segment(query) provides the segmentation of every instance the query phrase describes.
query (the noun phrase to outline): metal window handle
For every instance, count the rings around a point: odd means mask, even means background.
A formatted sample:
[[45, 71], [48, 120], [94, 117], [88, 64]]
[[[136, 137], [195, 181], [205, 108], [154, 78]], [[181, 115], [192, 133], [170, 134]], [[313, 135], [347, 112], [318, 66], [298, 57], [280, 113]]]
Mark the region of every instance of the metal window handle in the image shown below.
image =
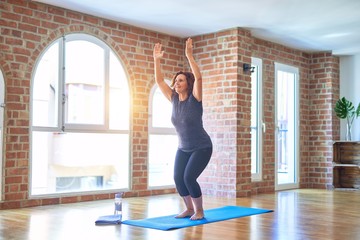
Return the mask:
[[266, 131], [266, 124], [264, 123], [262, 123], [262, 128], [264, 134]]
[[6, 107], [6, 103], [0, 103], [0, 107], [5, 108]]

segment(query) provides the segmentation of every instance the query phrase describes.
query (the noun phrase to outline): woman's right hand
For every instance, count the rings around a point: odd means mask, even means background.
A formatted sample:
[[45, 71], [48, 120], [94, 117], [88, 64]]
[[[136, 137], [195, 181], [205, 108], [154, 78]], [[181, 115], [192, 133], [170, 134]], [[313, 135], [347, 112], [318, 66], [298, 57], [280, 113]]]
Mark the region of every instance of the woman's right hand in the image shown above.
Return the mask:
[[154, 59], [159, 59], [163, 57], [164, 53], [164, 51], [162, 49], [162, 44], [158, 43], [156, 43], [154, 47], [153, 54]]

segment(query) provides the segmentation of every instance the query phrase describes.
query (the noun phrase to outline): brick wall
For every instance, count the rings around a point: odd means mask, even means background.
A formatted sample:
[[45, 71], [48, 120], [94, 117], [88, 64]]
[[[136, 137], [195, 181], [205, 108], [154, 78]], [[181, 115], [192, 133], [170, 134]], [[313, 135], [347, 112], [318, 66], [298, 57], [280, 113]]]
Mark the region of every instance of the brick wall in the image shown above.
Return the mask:
[[227, 30], [194, 38], [196, 42], [196, 56], [199, 60], [204, 79], [204, 123], [206, 128], [209, 132], [213, 141], [214, 151], [212, 158], [206, 170], [200, 180], [203, 187], [203, 193], [208, 194], [227, 197], [246, 196], [250, 194], [251, 171], [250, 146], [250, 132], [251, 84], [250, 75], [242, 73], [242, 63], [251, 63], [251, 46], [252, 40], [249, 32], [238, 28]]
[[[330, 178], [331, 150], [328, 143], [338, 134], [339, 123], [331, 112], [331, 107], [338, 95], [338, 59], [326, 53], [320, 54], [309, 54], [252, 37], [249, 31], [238, 28], [194, 37], [194, 56], [198, 61], [204, 76], [204, 124], [212, 138], [214, 145], [214, 152], [210, 164], [200, 179], [204, 194], [232, 197], [248, 196], [252, 193], [273, 192], [275, 175], [274, 138], [274, 62], [279, 62], [299, 67], [301, 81], [300, 118], [301, 132], [300, 142], [301, 150], [301, 186], [323, 188]], [[148, 98], [154, 82], [153, 71], [152, 46], [157, 42], [161, 42], [165, 48], [165, 57], [162, 63], [165, 77], [170, 79], [173, 73], [188, 67], [184, 57], [184, 39], [179, 38], [63, 9], [23, 0], [1, 0], [0, 5], [0, 24], [1, 28], [0, 45], [0, 68], [4, 75], [6, 87], [6, 99], [4, 149], [1, 193], [3, 201], [0, 205], [0, 209], [73, 202], [112, 198], [112, 194], [102, 194], [36, 199], [28, 199], [29, 189], [29, 148], [30, 133], [29, 109], [31, 78], [34, 73], [34, 67], [42, 51], [54, 40], [68, 33], [79, 32], [91, 34], [106, 42], [118, 55], [128, 76], [131, 89], [133, 109], [131, 129], [132, 187], [126, 196], [140, 196], [173, 193], [175, 189], [148, 190], [147, 186]], [[264, 117], [267, 127], [264, 143], [263, 181], [251, 184], [250, 163], [250, 75], [242, 72], [242, 63], [250, 63], [252, 55], [263, 59], [264, 93]], [[329, 93], [316, 95], [316, 90], [323, 91], [324, 86]], [[313, 157], [315, 152], [323, 157], [319, 161]], [[315, 127], [326, 127], [320, 133]], [[317, 122], [330, 119], [323, 125]], [[322, 71], [326, 71], [325, 75], [317, 76]], [[324, 139], [324, 134], [331, 134]], [[318, 113], [312, 110], [319, 109]], [[321, 97], [321, 102], [316, 101]]]
[[333, 56], [329, 53], [315, 53], [311, 55], [310, 70], [310, 83], [309, 88], [311, 99], [310, 97], [309, 112], [309, 127], [311, 134], [309, 141], [309, 152], [308, 167], [309, 187], [314, 188], [323, 188], [332, 184], [332, 158], [333, 160], [332, 150], [333, 140], [340, 140], [340, 121], [335, 115], [334, 109], [336, 101], [339, 99], [339, 59]]

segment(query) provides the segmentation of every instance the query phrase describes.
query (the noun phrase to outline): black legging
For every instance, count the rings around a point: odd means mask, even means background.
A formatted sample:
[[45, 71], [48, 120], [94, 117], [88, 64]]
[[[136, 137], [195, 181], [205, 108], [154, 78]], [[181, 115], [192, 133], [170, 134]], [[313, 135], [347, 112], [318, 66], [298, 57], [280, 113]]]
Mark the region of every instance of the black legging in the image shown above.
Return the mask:
[[174, 167], [174, 178], [177, 190], [180, 196], [187, 196], [189, 195], [193, 198], [199, 198], [202, 194], [200, 186], [197, 181], [197, 179], [203, 171], [209, 162], [212, 154], [212, 147], [206, 148], [197, 150], [192, 152], [186, 152], [179, 150], [177, 150]]

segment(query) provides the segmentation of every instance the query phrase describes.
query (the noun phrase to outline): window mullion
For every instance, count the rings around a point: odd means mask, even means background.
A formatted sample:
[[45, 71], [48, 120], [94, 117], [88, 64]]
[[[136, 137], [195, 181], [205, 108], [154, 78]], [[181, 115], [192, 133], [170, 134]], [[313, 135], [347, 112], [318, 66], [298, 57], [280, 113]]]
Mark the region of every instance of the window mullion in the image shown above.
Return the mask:
[[66, 38], [64, 35], [61, 39], [61, 44], [59, 44], [59, 81], [58, 102], [58, 126], [59, 130], [64, 131], [65, 131], [65, 111], [66, 104], [65, 83], [65, 70], [66, 72], [65, 63], [65, 54], [66, 42]]
[[109, 123], [110, 115], [109, 117], [110, 109], [110, 71], [110, 53], [109, 49], [104, 49], [104, 56], [105, 54], [104, 61], [105, 61], [104, 66], [105, 66], [104, 73], [105, 74], [104, 79], [105, 79], [104, 86], [104, 110], [104, 118], [105, 129], [109, 129]]

